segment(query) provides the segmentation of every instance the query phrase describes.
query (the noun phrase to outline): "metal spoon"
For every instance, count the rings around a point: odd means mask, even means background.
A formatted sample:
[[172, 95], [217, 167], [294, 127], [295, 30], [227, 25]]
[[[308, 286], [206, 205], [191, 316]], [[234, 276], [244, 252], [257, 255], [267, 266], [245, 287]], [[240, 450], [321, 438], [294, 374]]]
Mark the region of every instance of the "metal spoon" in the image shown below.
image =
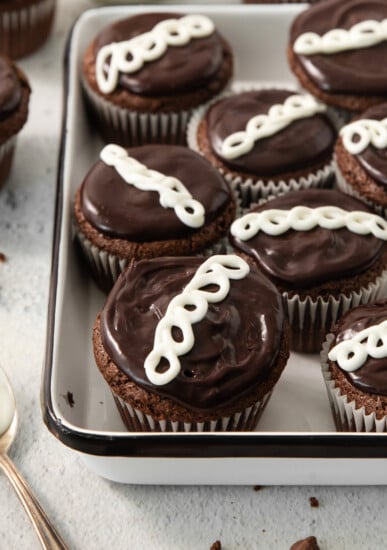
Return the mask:
[[34, 526], [43, 548], [49, 550], [66, 550], [67, 548], [48, 518], [26, 482], [17, 470], [7, 454], [8, 450], [12, 443], [15, 437], [17, 429], [17, 413], [15, 400], [11, 386], [3, 370], [0, 367], [0, 467], [6, 474], [14, 488]]

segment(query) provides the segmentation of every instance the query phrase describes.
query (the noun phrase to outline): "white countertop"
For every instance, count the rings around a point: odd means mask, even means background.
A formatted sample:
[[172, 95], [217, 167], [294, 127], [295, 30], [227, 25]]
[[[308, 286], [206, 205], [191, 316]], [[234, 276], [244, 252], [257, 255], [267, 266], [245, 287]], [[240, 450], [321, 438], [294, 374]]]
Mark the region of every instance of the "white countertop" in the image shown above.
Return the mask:
[[[164, 550], [208, 550], [214, 541], [221, 540], [223, 550], [247, 549], [288, 550], [292, 543], [309, 535], [316, 535], [322, 550], [383, 548], [387, 539], [387, 525], [385, 515], [386, 488], [382, 487], [265, 487], [258, 491], [252, 487], [206, 487], [130, 486], [111, 483], [90, 472], [76, 452], [64, 446], [48, 432], [42, 421], [40, 403], [41, 374], [44, 356], [57, 160], [61, 115], [62, 53], [67, 32], [74, 18], [94, 3], [90, 0], [59, 0], [55, 29], [48, 43], [35, 54], [19, 62], [30, 78], [33, 90], [28, 123], [20, 135], [12, 176], [0, 194], [0, 251], [6, 255], [6, 263], [0, 263], [0, 364], [6, 371], [14, 387], [20, 416], [19, 433], [9, 455], [27, 479], [71, 550], [97, 550], [106, 548]], [[33, 550], [41, 547], [26, 516], [7, 479], [0, 473], [0, 550]], [[308, 499], [313, 496], [318, 499], [320, 507], [312, 508]]]

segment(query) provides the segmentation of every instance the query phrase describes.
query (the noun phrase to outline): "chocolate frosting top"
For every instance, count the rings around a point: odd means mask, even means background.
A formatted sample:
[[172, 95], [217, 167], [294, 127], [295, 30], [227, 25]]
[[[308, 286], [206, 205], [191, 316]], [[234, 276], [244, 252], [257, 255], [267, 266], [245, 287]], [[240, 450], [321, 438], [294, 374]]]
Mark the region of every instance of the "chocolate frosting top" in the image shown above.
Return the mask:
[[[332, 345], [333, 346], [343, 341], [353, 337], [358, 333], [371, 326], [379, 324], [387, 319], [387, 301], [385, 301], [364, 306], [360, 306], [351, 310], [342, 317], [337, 323], [334, 330], [336, 337]], [[358, 369], [352, 372], [343, 371], [348, 379], [354, 386], [362, 391], [387, 396], [387, 357], [379, 359], [368, 357], [366, 363]]]
[[[362, 235], [356, 234], [345, 228], [333, 230], [317, 227], [309, 231], [300, 231], [290, 230], [278, 236], [270, 236], [261, 231], [248, 241], [243, 241], [229, 236], [234, 247], [252, 256], [266, 275], [276, 282], [288, 289], [304, 289], [342, 278], [355, 276], [368, 269], [384, 250], [385, 242], [371, 235]], [[335, 190], [317, 189], [309, 189], [292, 192], [267, 202], [263, 205], [252, 209], [253, 213], [271, 209], [286, 210], [296, 206], [307, 206], [312, 208], [331, 205], [350, 211], [357, 210], [372, 212], [364, 203], [348, 195]]]
[[[119, 81], [119, 86], [133, 93], [152, 96], [174, 94], [184, 92], [191, 92], [204, 86], [217, 72], [223, 61], [223, 53], [224, 49], [223, 42], [219, 34], [215, 30], [211, 35], [201, 38], [194, 38], [185, 45], [176, 47], [170, 45], [162, 57], [151, 62], [146, 62], [140, 70], [130, 74], [120, 74]], [[115, 42], [125, 41], [145, 32], [150, 32], [158, 22], [173, 18], [181, 18], [184, 14], [170, 13], [147, 13], [133, 16], [119, 21], [107, 27], [95, 38], [94, 51], [95, 57], [102, 46]]]
[[249, 119], [256, 115], [267, 114], [272, 105], [285, 102], [283, 101], [296, 92], [286, 90], [268, 89], [241, 93], [221, 100], [213, 105], [209, 110], [207, 114], [208, 139], [214, 152], [221, 160], [225, 164], [236, 170], [263, 176], [272, 176], [309, 167], [315, 165], [328, 159], [332, 152], [336, 135], [336, 131], [327, 116], [320, 114], [295, 121], [279, 132], [269, 137], [256, 141], [252, 151], [233, 159], [228, 159], [222, 156], [222, 144], [226, 137], [235, 132], [244, 130]]
[[[362, 153], [356, 155], [356, 158], [364, 170], [374, 179], [387, 187], [387, 148], [383, 149], [379, 149], [370, 144]], [[371, 108], [362, 113], [360, 119], [370, 119], [381, 120], [387, 117], [387, 103], [381, 104]]]
[[119, 278], [108, 297], [101, 315], [101, 334], [104, 347], [116, 366], [139, 385], [157, 394], [168, 397], [186, 407], [197, 411], [208, 411], [227, 405], [249, 394], [265, 380], [276, 361], [281, 344], [284, 319], [281, 298], [274, 286], [253, 265], [248, 276], [240, 280], [230, 280], [230, 292], [222, 302], [210, 304], [205, 319], [192, 325], [195, 341], [192, 350], [180, 358], [181, 371], [174, 380], [163, 386], [155, 386], [146, 377], [144, 366], [145, 359], [152, 349], [156, 327], [173, 297], [180, 293], [192, 278], [204, 259], [199, 257], [179, 258], [169, 258], [145, 260], [132, 264]]
[[[387, 87], [387, 71], [384, 66], [387, 56], [387, 43], [386, 41], [368, 48], [352, 50], [333, 54], [299, 55], [294, 53], [308, 76], [322, 91], [337, 93], [367, 95], [385, 95]], [[314, 32], [320, 35], [337, 28], [348, 30], [355, 24], [365, 20], [373, 19], [379, 21], [387, 18], [387, 2], [383, 0], [326, 0], [312, 6], [300, 14], [293, 22], [290, 33], [291, 48], [298, 36], [306, 32]]]
[[[91, 224], [103, 233], [111, 237], [126, 238], [130, 240], [150, 241], [182, 238], [188, 236], [202, 228], [195, 229], [184, 224], [177, 216], [173, 209], [161, 207], [158, 191], [141, 191], [123, 180], [114, 167], [107, 166], [102, 160], [93, 166], [84, 179], [81, 189], [81, 204], [84, 215]], [[222, 213], [231, 200], [231, 191], [220, 175], [205, 158], [185, 147], [168, 145], [148, 145], [129, 149], [129, 154], [149, 168], [179, 179], [195, 199], [205, 207], [205, 225]]]
[[9, 61], [3, 57], [0, 57], [0, 120], [3, 120], [9, 116], [14, 110], [18, 108], [22, 98], [22, 87], [19, 79], [17, 75]]

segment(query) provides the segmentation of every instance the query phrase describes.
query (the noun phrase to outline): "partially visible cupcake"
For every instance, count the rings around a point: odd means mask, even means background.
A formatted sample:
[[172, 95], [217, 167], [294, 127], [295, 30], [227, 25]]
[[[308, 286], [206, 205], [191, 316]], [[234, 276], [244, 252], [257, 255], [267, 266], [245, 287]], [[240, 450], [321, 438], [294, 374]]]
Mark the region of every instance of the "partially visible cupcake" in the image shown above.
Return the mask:
[[86, 50], [83, 65], [83, 80], [87, 101], [91, 109], [93, 119], [105, 140], [127, 146], [140, 145], [146, 143], [171, 143], [184, 144], [186, 125], [192, 109], [214, 97], [226, 87], [233, 75], [233, 57], [230, 47], [207, 16], [170, 13], [141, 13], [111, 24], [100, 32]]
[[115, 145], [107, 145], [101, 152], [101, 159], [90, 169], [76, 195], [75, 202], [75, 216], [77, 237], [88, 260], [94, 277], [101, 288], [109, 290], [118, 275], [132, 258], [140, 259], [162, 256], [179, 256], [196, 254], [216, 244], [226, 233], [235, 216], [235, 201], [227, 185], [208, 161], [196, 153], [184, 147], [175, 145], [148, 145], [127, 150]]
[[236, 255], [216, 255], [206, 259], [198, 257], [162, 258], [133, 262], [119, 277], [95, 323], [93, 334], [94, 352], [97, 364], [112, 392], [126, 427], [131, 431], [218, 431], [253, 430], [287, 361], [288, 351], [287, 325], [280, 295], [274, 286], [252, 265]]
[[372, 106], [387, 100], [387, 70], [385, 63], [387, 52], [387, 43], [382, 28], [387, 15], [387, 4], [385, 0], [326, 0], [310, 7], [298, 15], [291, 26], [288, 56], [291, 68], [303, 87], [322, 101], [330, 105], [353, 112], [360, 112]]
[[337, 184], [340, 189], [362, 200], [371, 206], [378, 214], [387, 219], [387, 102], [373, 107], [362, 113], [360, 117], [342, 128], [335, 149]]
[[33, 52], [43, 45], [50, 33], [52, 28], [56, 4], [56, 0], [1, 0], [0, 5], [0, 52], [14, 59], [25, 56]]
[[28, 80], [26, 76], [19, 67], [6, 57], [0, 55], [0, 189], [5, 182], [10, 172], [16, 143], [17, 135], [24, 125], [28, 116], [28, 109], [30, 93], [31, 92]]
[[189, 122], [188, 133], [188, 143], [191, 148], [200, 152], [217, 168], [236, 193], [240, 196], [244, 206], [268, 196], [304, 188], [325, 186], [329, 184], [332, 177], [332, 156], [336, 135], [336, 128], [326, 112], [326, 107], [311, 96], [298, 94], [289, 90], [270, 88], [261, 88], [227, 95], [196, 111]]
[[363, 305], [352, 309], [339, 319], [328, 336], [321, 354], [323, 371], [334, 420], [338, 431], [374, 432], [387, 432], [387, 300], [367, 305]]
[[372, 212], [368, 206], [355, 198], [336, 190], [310, 189], [290, 193], [266, 202], [250, 211], [232, 224], [230, 240], [236, 251], [253, 258], [264, 274], [269, 277], [283, 294], [291, 326], [291, 348], [303, 352], [316, 352], [320, 350], [323, 339], [336, 319], [350, 308], [362, 303], [368, 303], [387, 294], [387, 222]]

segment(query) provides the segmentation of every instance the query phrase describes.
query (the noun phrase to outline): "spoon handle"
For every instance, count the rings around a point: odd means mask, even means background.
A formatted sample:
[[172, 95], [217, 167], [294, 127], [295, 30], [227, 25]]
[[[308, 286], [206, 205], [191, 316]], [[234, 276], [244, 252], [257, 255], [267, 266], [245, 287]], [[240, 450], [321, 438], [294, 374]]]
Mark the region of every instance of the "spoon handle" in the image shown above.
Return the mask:
[[0, 467], [5, 473], [9, 479], [24, 507], [34, 526], [42, 546], [45, 550], [68, 550], [61, 538], [53, 526], [36, 498], [33, 494], [29, 486], [18, 471], [10, 459], [6, 454], [0, 454]]

